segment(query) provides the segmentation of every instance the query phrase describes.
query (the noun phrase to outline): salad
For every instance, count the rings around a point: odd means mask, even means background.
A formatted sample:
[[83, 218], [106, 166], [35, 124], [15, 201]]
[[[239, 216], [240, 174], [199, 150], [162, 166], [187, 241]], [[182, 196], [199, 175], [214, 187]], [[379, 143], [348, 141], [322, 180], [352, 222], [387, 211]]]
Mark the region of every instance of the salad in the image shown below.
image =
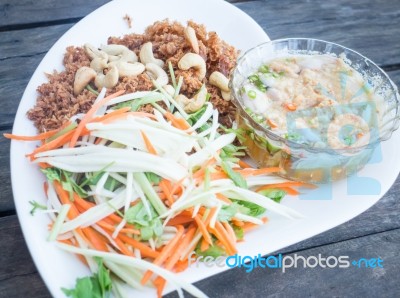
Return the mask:
[[[67, 296], [80, 297], [82, 291], [96, 290], [104, 296], [111, 291], [117, 296], [123, 296], [121, 284], [125, 283], [140, 290], [144, 287], [155, 287], [160, 297], [167, 281], [173, 284], [181, 295], [183, 289], [197, 297], [206, 297], [203, 293], [194, 287], [179, 280], [174, 273], [185, 270], [188, 266], [188, 257], [193, 251], [198, 256], [233, 255], [237, 253], [236, 243], [244, 240], [247, 231], [268, 221], [264, 214], [268, 210], [289, 218], [300, 218], [300, 214], [278, 203], [286, 193], [297, 194], [295, 187], [308, 185], [283, 179], [272, 175], [280, 169], [275, 167], [256, 169], [240, 159], [243, 155], [242, 148], [233, 144], [236, 136], [230, 129], [222, 129], [218, 121], [219, 112], [208, 102], [197, 112], [189, 114], [153, 79], [154, 90], [125, 94], [123, 90], [106, 96], [106, 88], [102, 89], [94, 103], [87, 113], [74, 116], [60, 128], [31, 137], [6, 134], [9, 139], [25, 141], [40, 141], [41, 143], [28, 157], [46, 176], [44, 188], [47, 199], [46, 205], [32, 201], [32, 213], [44, 208], [51, 219], [48, 239], [61, 249], [75, 254], [94, 272], [92, 277], [77, 279], [75, 287], [63, 290]], [[154, 113], [147, 113], [139, 110], [143, 104], [151, 104], [154, 108]], [[174, 91], [179, 95], [179, 85]]]

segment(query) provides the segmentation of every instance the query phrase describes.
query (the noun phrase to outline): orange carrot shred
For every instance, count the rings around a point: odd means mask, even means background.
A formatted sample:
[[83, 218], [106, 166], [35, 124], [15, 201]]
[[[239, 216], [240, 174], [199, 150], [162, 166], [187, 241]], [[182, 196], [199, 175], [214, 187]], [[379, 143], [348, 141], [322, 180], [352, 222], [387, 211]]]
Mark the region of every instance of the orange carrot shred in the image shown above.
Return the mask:
[[97, 110], [109, 101], [114, 98], [117, 97], [125, 92], [124, 90], [120, 90], [115, 93], [110, 95], [106, 97], [94, 104], [81, 120], [79, 124], [76, 129], [75, 129], [70, 141], [70, 148], [76, 147], [75, 146], [77, 141], [84, 129], [87, 123], [90, 121]]
[[207, 228], [204, 223], [198, 215], [197, 214], [194, 218], [197, 225], [199, 229], [203, 236], [204, 240], [208, 242], [209, 244], [213, 244], [212, 243], [211, 237], [207, 230]]
[[60, 128], [48, 131], [49, 132], [44, 132], [35, 136], [21, 136], [5, 133], [2, 135], [6, 138], [15, 140], [30, 141], [35, 141], [44, 140], [51, 137], [63, 129], [71, 123], [70, 121], [65, 122]]
[[[177, 226], [177, 232], [173, 239], [169, 241], [169, 243], [164, 247], [159, 255], [153, 262], [153, 264], [160, 266], [166, 260], [173, 250], [178, 242], [181, 238], [183, 234], [184, 230], [183, 226]], [[141, 285], [145, 285], [147, 281], [151, 278], [152, 274], [152, 272], [151, 271], [147, 271], [144, 275], [141, 281]]]
[[157, 151], [156, 150], [149, 139], [145, 133], [141, 130], [141, 134], [144, 141], [147, 149], [149, 153], [154, 154], [152, 155], [157, 155]]

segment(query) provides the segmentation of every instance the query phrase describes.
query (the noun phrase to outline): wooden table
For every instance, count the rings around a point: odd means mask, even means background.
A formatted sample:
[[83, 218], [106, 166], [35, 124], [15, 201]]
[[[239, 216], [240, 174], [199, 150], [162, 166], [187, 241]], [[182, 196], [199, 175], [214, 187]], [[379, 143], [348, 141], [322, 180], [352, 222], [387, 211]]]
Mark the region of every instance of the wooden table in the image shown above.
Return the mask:
[[[348, 255], [353, 258], [366, 257], [381, 257], [384, 261], [384, 268], [366, 269], [293, 269], [284, 274], [277, 270], [255, 270], [249, 274], [237, 268], [197, 283], [197, 286], [212, 297], [258, 297], [262, 296], [281, 297], [400, 297], [400, 179], [378, 203], [360, 216], [336, 228], [290, 247], [280, 250], [284, 254], [297, 253], [306, 257], [310, 255]], [[400, 0], [308, 1], [291, 0], [279, 1], [231, 1], [251, 16], [263, 27], [272, 39], [287, 37], [314, 37], [340, 43], [366, 55], [387, 71], [396, 84], [400, 86]], [[0, 133], [10, 132], [21, 96], [33, 72], [52, 44], [80, 19], [107, 1], [103, 0], [80, 1], [76, 0], [63, 1], [59, 0], [0, 0]], [[10, 142], [0, 136], [0, 297], [50, 297], [49, 293], [37, 272], [25, 244], [15, 212], [10, 181], [9, 156]]]

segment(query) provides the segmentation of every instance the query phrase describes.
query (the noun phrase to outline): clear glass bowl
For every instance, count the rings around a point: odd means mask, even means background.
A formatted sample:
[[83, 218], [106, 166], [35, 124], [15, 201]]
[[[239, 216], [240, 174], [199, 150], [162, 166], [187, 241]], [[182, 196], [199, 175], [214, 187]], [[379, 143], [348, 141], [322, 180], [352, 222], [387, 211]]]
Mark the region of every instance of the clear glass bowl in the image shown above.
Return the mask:
[[[237, 108], [236, 122], [241, 133], [240, 141], [246, 148], [248, 154], [259, 166], [280, 168], [279, 175], [293, 180], [315, 183], [323, 183], [344, 178], [354, 173], [362, 168], [367, 164], [376, 148], [381, 142], [389, 139], [394, 131], [399, 127], [399, 104], [400, 98], [397, 88], [385, 72], [369, 59], [354, 51], [337, 44], [315, 39], [294, 38], [271, 41], [260, 45], [244, 53], [239, 60], [231, 78], [230, 85], [233, 95], [233, 102]], [[287, 139], [277, 134], [256, 122], [246, 111], [240, 89], [248, 77], [255, 72], [264, 63], [274, 58], [292, 55], [320, 55], [326, 54], [341, 58], [349, 65], [361, 74], [369, 89], [373, 94], [373, 101], [379, 99], [379, 113], [375, 112], [377, 120], [375, 126], [370, 128], [369, 142], [357, 147], [353, 146], [337, 149], [333, 149], [328, 147], [320, 148], [311, 145], [298, 143]]]

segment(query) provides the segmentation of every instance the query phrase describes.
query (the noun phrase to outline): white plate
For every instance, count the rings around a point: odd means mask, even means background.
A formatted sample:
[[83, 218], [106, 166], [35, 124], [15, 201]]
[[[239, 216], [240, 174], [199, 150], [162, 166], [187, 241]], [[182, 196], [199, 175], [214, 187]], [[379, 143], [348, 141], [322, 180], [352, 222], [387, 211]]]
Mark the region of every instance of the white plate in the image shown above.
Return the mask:
[[[144, 28], [157, 20], [168, 18], [184, 22], [190, 19], [206, 25], [209, 31], [216, 31], [223, 39], [241, 50], [246, 50], [269, 39], [265, 32], [247, 15], [235, 7], [223, 1], [211, 0], [186, 1], [173, 0], [165, 1], [161, 0], [129, 1], [120, 0], [108, 3], [83, 19], [59, 39], [41, 62], [28, 84], [19, 107], [13, 129], [13, 134], [24, 135], [34, 135], [36, 131], [32, 124], [26, 117], [26, 113], [36, 102], [36, 87], [46, 81], [45, 72], [50, 72], [54, 69], [62, 70], [62, 58], [66, 47], [70, 45], [81, 45], [87, 42], [97, 45], [107, 42], [107, 36], [118, 36], [131, 32], [142, 32]], [[272, 215], [268, 224], [247, 234], [246, 241], [238, 245], [240, 255], [248, 255], [267, 254], [318, 234], [345, 222], [361, 213], [378, 201], [394, 182], [400, 167], [400, 155], [397, 146], [400, 140], [400, 134], [396, 131], [391, 140], [382, 144], [382, 161], [368, 165], [360, 172], [359, 176], [370, 177], [380, 183], [380, 189], [375, 195], [347, 195], [347, 181], [342, 181], [333, 185], [333, 194], [331, 199], [324, 197], [320, 200], [307, 200], [289, 196], [283, 200], [283, 204], [292, 207], [306, 216], [303, 220], [291, 221]], [[11, 149], [11, 168], [14, 199], [18, 215], [27, 244], [37, 267], [53, 297], [64, 297], [60, 287], [72, 288], [75, 283], [75, 279], [90, 273], [74, 256], [61, 251], [46, 241], [48, 218], [39, 214], [30, 217], [29, 212], [31, 208], [28, 201], [35, 200], [44, 203], [45, 199], [42, 187], [43, 177], [37, 168], [23, 156], [34, 149], [35, 144], [12, 141]], [[180, 275], [185, 281], [194, 282], [228, 269], [215, 267], [208, 268], [201, 266], [191, 268]], [[126, 13], [133, 18], [133, 28], [129, 31], [126, 23], [122, 18]], [[147, 297], [150, 292], [133, 293], [128, 296]]]

